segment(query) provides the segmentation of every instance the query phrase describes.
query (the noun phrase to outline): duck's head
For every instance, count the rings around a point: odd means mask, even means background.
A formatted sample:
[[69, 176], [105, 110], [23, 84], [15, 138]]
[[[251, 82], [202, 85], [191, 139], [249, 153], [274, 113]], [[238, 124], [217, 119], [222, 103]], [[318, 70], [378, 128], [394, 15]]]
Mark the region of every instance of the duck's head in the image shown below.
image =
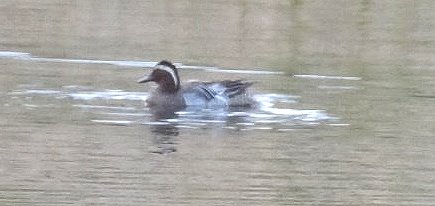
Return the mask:
[[171, 62], [164, 60], [155, 65], [153, 70], [151, 74], [145, 76], [136, 81], [139, 83], [155, 82], [158, 84], [158, 88], [161, 92], [170, 93], [174, 93], [178, 91], [180, 87], [180, 80], [178, 74], [177, 69]]

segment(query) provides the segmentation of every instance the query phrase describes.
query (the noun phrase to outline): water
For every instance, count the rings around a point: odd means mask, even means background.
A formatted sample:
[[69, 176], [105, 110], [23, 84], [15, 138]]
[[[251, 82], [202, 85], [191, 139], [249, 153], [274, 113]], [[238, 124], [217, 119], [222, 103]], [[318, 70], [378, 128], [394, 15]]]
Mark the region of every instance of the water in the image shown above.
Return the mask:
[[[0, 26], [0, 205], [329, 205], [432, 205], [435, 199], [435, 142], [434, 135], [435, 65], [433, 59], [435, 48], [433, 1], [321, 1], [238, 1], [185, 1], [136, 2], [118, 1], [33, 1], [29, 2], [1, 1], [0, 16], [3, 20]], [[181, 81], [232, 79], [243, 79], [255, 82], [251, 91], [260, 105], [252, 109], [189, 109], [169, 114], [157, 114], [144, 106], [144, 101], [154, 86], [136, 84], [135, 79], [149, 72], [148, 68], [163, 59], [173, 60], [180, 69]]]

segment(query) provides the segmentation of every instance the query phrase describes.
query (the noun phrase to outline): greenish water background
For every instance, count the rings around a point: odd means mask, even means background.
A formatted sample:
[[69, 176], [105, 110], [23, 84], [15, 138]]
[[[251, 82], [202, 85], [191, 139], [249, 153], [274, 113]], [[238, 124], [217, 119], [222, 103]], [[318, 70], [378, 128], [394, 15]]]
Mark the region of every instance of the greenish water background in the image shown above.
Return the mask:
[[[28, 52], [34, 57], [63, 59], [59, 62], [30, 60], [17, 57], [0, 57], [0, 204], [5, 205], [121, 205], [395, 205], [432, 205], [435, 198], [434, 112], [435, 94], [435, 6], [433, 1], [308, 1], [304, 0], [282, 1], [191, 1], [14, 1], [2, 0], [0, 6], [0, 51]], [[338, 119], [333, 121], [285, 122], [285, 128], [275, 123], [263, 128], [252, 129], [243, 126], [239, 129], [227, 129], [231, 125], [245, 122], [225, 120], [219, 123], [208, 123], [197, 129], [168, 125], [154, 125], [141, 101], [108, 98], [84, 99], [62, 98], [56, 93], [51, 95], [31, 93], [27, 91], [60, 91], [68, 95], [83, 90], [100, 93], [110, 89], [131, 92], [146, 92], [152, 87], [136, 85], [135, 80], [147, 70], [106, 64], [89, 64], [65, 62], [70, 60], [155, 61], [166, 59], [192, 66], [211, 66], [228, 69], [284, 72], [280, 75], [264, 75], [218, 72], [185, 69], [181, 73], [183, 80], [199, 79], [204, 80], [239, 78], [254, 80], [256, 93], [297, 96], [295, 103], [277, 102], [280, 109], [321, 110]], [[83, 105], [102, 105], [137, 109], [131, 112], [145, 116], [122, 116], [121, 120], [143, 120], [141, 124], [102, 124], [96, 120], [107, 118], [106, 110], [83, 108]], [[318, 76], [339, 77], [355, 77], [360, 80], [321, 78]], [[258, 120], [255, 125], [265, 123]], [[305, 77], [298, 75], [318, 75]]]

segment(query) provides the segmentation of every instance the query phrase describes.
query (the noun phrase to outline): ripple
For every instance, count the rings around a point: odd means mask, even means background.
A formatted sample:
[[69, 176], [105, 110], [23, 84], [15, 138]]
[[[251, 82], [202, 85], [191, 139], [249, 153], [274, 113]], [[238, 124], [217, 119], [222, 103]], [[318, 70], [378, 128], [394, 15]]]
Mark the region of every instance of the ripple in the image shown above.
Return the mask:
[[21, 95], [30, 94], [34, 94], [39, 95], [37, 94], [43, 95], [47, 95], [58, 94], [62, 93], [59, 91], [46, 89], [40, 90], [35, 90], [31, 89], [29, 90], [19, 90], [11, 92], [9, 92], [9, 94], [14, 95]]
[[192, 66], [177, 64], [177, 67], [185, 69], [197, 69], [211, 72], [228, 73], [246, 74], [250, 74], [269, 75], [275, 75], [284, 74], [284, 72], [269, 71], [267, 71], [272, 69], [245, 69], [241, 70], [237, 69], [225, 69], [217, 67], [197, 66]]
[[119, 90], [109, 90], [105, 91], [89, 91], [74, 93], [68, 93], [64, 95], [67, 96], [71, 97], [75, 99], [85, 100], [98, 99], [103, 99], [124, 100], [140, 100], [144, 101], [147, 99], [148, 95], [147, 93], [139, 92], [126, 92]]
[[124, 120], [91, 120], [92, 122], [99, 123], [107, 124], [120, 125], [126, 125], [134, 123], [134, 121]]
[[352, 86], [318, 86], [319, 89], [338, 90], [353, 90], [357, 89], [356, 87]]
[[[85, 64], [105, 64], [118, 66], [122, 67], [137, 68], [150, 68], [155, 66], [159, 61], [141, 61], [103, 60], [81, 59], [52, 58], [36, 57], [29, 53], [9, 51], [0, 51], [0, 58], [6, 58], [22, 60], [27, 61], [52, 62], [57, 63], [62, 63]], [[198, 66], [184, 65], [181, 63], [174, 63], [178, 68], [189, 69], [196, 69], [205, 71], [209, 72], [230, 73], [247, 74], [270, 75], [280, 75], [285, 73], [283, 72], [270, 71], [273, 69], [225, 69], [217, 67], [202, 66]]]
[[[139, 117], [150, 116], [152, 115], [148, 113], [135, 113], [119, 112], [100, 112], [99, 114], [107, 115], [120, 116], [135, 116]], [[114, 108], [120, 109], [120, 108], [124, 109], [126, 108], [120, 107], [116, 107]], [[103, 107], [106, 108], [108, 107]], [[113, 108], [112, 106], [111, 108]]]
[[325, 79], [342, 80], [361, 80], [361, 78], [359, 77], [355, 77], [349, 76], [351, 77], [345, 76], [330, 76], [318, 75], [308, 74], [304, 74], [302, 75], [294, 75], [292, 76], [300, 78], [315, 79]]
[[[31, 89], [27, 90], [18, 90], [7, 93], [10, 95], [55, 95], [59, 98], [65, 98], [70, 97], [76, 100], [86, 100], [99, 99], [103, 99], [110, 100], [108, 99], [117, 100], [136, 100], [145, 101], [148, 96], [148, 92], [127, 92], [120, 90], [115, 90], [93, 91], [67, 91], [69, 90], [64, 91], [48, 89]], [[78, 85], [77, 88], [81, 88]], [[69, 88], [73, 86], [69, 86]]]
[[112, 106], [96, 105], [88, 105], [80, 104], [76, 104], [71, 106], [76, 107], [87, 109], [109, 109], [124, 110], [128, 110], [133, 111], [131, 110], [136, 110], [136, 108], [132, 107], [120, 107]]
[[20, 52], [4, 51], [0, 51], [0, 56], [1, 58], [5, 58], [22, 59], [26, 59], [31, 58], [31, 54], [30, 53]]
[[141, 124], [146, 125], [171, 125], [171, 124], [170, 122], [156, 121], [148, 121], [150, 122], [144, 121], [146, 122], [142, 122]]
[[[271, 93], [254, 95], [253, 98], [260, 104], [255, 108], [247, 109], [221, 108], [209, 109], [187, 108], [184, 110], [175, 112], [164, 119], [155, 120], [154, 113], [147, 108], [138, 113], [139, 109], [133, 105], [133, 101], [143, 101], [148, 97], [148, 93], [144, 92], [135, 92], [125, 91], [118, 89], [107, 89], [100, 91], [87, 87], [76, 85], [68, 85], [59, 90], [46, 88], [47, 89], [38, 89], [34, 88], [17, 90], [7, 93], [14, 98], [23, 96], [25, 101], [30, 98], [37, 96], [42, 97], [48, 97], [58, 99], [70, 98], [70, 101], [80, 101], [80, 103], [72, 103], [71, 106], [82, 109], [95, 114], [102, 118], [90, 120], [95, 123], [113, 125], [131, 125], [138, 124], [154, 126], [165, 125], [172, 125], [177, 128], [187, 129], [208, 128], [224, 128], [233, 130], [235, 129], [243, 131], [256, 130], [262, 130], [291, 131], [293, 126], [302, 125], [316, 125], [322, 122], [326, 122], [331, 126], [346, 126], [345, 124], [337, 123], [338, 118], [329, 115], [325, 110], [319, 109], [291, 109], [292, 105], [298, 103], [299, 96]], [[27, 108], [36, 109], [49, 106], [26, 103], [21, 104]], [[55, 107], [55, 103], [51, 103], [49, 107]], [[117, 100], [115, 105], [110, 100]], [[119, 106], [121, 100], [123, 106]], [[275, 106], [280, 104], [280, 108]]]

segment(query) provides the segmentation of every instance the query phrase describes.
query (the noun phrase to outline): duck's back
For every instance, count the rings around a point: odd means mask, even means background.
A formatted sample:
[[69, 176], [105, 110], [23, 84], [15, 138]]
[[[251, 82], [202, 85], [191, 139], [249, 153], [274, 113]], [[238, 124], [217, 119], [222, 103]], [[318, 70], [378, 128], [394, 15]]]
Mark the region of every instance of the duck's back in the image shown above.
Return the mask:
[[251, 106], [255, 103], [247, 91], [247, 88], [253, 84], [250, 82], [243, 82], [240, 80], [233, 81], [229, 80], [213, 82], [192, 82], [182, 87], [183, 98], [186, 106], [192, 106], [216, 107], [227, 106]]

